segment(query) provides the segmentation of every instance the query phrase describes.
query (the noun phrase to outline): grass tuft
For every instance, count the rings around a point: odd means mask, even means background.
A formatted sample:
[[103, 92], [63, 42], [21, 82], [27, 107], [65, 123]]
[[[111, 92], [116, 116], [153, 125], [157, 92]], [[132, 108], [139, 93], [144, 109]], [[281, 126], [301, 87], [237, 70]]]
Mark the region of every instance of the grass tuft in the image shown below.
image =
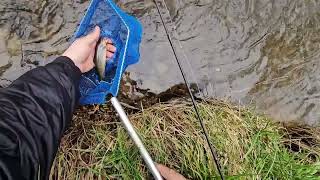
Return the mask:
[[[320, 171], [319, 159], [320, 155], [320, 131], [316, 128], [297, 126], [286, 126], [276, 123], [265, 117], [255, 114], [254, 110], [237, 107], [221, 101], [209, 101], [199, 103], [200, 114], [203, 119], [208, 130], [211, 142], [217, 149], [220, 162], [223, 168], [223, 172], [227, 179], [319, 179]], [[144, 179], [150, 176], [141, 158], [137, 149], [129, 138], [115, 114], [106, 107], [101, 107], [99, 111], [88, 114], [88, 110], [80, 109], [74, 116], [74, 123], [62, 140], [59, 152], [55, 160], [50, 179]], [[169, 103], [155, 105], [140, 112], [131, 115], [130, 119], [155, 161], [177, 170], [187, 178], [192, 179], [218, 179], [218, 175], [212, 160], [209, 149], [204, 139], [198, 120], [190, 103], [185, 101], [177, 100]]]

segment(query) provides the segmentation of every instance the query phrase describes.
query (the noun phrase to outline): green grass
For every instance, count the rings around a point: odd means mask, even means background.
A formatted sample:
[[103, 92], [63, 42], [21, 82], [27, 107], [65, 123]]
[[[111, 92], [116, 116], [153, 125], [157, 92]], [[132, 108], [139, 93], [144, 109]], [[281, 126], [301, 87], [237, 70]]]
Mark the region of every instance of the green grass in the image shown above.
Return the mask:
[[[204, 120], [209, 133], [211, 142], [217, 147], [218, 155], [223, 168], [223, 172], [227, 179], [319, 179], [320, 167], [319, 161], [320, 153], [320, 131], [316, 128], [286, 128], [279, 123], [275, 123], [266, 117], [255, 114], [253, 110], [237, 107], [224, 102], [211, 101], [199, 103], [200, 114]], [[74, 117], [74, 124], [62, 140], [60, 149], [53, 166], [51, 178], [56, 179], [148, 179], [150, 175], [141, 159], [138, 151], [113, 113], [104, 106], [97, 112], [88, 115], [88, 111], [79, 110]], [[175, 169], [189, 179], [218, 179], [218, 175], [207, 145], [203, 138], [202, 132], [193, 110], [189, 103], [184, 101], [177, 101], [165, 104], [159, 104], [132, 115], [130, 119], [136, 128], [155, 161]]]

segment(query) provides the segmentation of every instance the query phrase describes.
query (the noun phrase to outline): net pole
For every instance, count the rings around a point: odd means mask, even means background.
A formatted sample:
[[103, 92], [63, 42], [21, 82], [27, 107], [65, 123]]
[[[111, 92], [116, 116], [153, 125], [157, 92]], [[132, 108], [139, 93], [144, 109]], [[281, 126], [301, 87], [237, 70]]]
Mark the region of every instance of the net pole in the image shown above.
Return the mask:
[[163, 179], [155, 165], [155, 164], [150, 155], [146, 149], [138, 135], [133, 126], [129, 120], [129, 119], [120, 103], [116, 97], [112, 97], [111, 100], [111, 102], [113, 106], [116, 110], [120, 117], [120, 119], [122, 122], [126, 130], [133, 141], [138, 148], [140, 153], [146, 164], [149, 170], [152, 174], [155, 179], [158, 180], [163, 180]]

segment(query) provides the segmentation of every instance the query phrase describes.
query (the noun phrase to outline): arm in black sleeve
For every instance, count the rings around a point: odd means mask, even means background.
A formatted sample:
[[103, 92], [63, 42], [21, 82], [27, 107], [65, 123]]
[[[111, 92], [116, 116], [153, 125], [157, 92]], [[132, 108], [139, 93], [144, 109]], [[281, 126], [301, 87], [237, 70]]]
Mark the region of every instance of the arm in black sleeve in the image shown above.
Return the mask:
[[9, 87], [0, 90], [0, 179], [36, 179], [40, 177], [40, 179], [48, 179], [51, 167], [60, 142], [61, 137], [71, 121], [73, 112], [79, 98], [78, 89], [78, 85], [81, 73], [71, 60], [66, 57], [59, 57], [53, 62], [43, 67], [39, 67], [25, 74], [12, 83]]

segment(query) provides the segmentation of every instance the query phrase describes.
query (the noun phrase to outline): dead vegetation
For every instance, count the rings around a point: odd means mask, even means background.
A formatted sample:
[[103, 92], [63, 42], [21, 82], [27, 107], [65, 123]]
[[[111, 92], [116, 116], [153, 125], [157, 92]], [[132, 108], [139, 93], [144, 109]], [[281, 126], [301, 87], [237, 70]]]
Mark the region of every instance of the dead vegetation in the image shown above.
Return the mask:
[[[320, 132], [318, 128], [298, 126], [286, 126], [276, 123], [265, 117], [255, 114], [253, 110], [231, 105], [221, 101], [210, 100], [199, 103], [199, 109], [210, 135], [210, 139], [217, 149], [225, 176], [230, 179], [318, 179], [320, 169], [319, 165], [320, 149]], [[150, 176], [140, 157], [137, 149], [127, 135], [111, 107], [103, 106], [98, 107], [80, 108], [75, 115], [72, 126], [63, 139], [52, 169], [51, 179], [144, 179]], [[155, 161], [165, 164], [177, 170], [190, 179], [218, 179], [215, 168], [206, 143], [190, 102], [179, 99], [169, 103], [157, 104], [130, 115], [131, 120], [140, 135]]]

